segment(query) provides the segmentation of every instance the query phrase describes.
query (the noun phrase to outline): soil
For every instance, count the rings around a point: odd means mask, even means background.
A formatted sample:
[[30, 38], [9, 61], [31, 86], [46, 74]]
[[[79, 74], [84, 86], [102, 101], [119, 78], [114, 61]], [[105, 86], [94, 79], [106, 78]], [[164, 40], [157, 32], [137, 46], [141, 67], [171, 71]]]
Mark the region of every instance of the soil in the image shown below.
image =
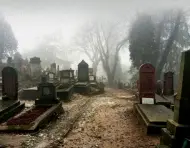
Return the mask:
[[133, 94], [128, 91], [113, 89], [106, 89], [104, 94], [89, 97], [83, 96], [77, 94], [73, 95], [72, 101], [67, 103], [63, 103], [63, 107], [65, 111], [65, 113], [59, 116], [59, 120], [53, 121], [49, 124], [43, 129], [36, 133], [30, 134], [0, 134], [0, 144], [5, 145], [8, 147], [21, 148], [52, 148], [118, 148], [155, 148], [155, 145], [159, 143], [159, 137], [151, 136], [146, 136], [144, 128], [138, 121], [136, 117], [133, 112], [133, 104], [136, 100]]

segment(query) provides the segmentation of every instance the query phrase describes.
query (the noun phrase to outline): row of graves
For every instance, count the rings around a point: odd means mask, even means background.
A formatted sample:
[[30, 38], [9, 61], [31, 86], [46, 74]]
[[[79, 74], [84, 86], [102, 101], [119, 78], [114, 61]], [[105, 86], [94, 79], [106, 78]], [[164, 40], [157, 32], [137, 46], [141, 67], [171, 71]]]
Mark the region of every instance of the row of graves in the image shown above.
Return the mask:
[[174, 94], [173, 83], [173, 72], [168, 72], [164, 74], [164, 78], [163, 83], [159, 79], [156, 83], [155, 73], [155, 69], [152, 65], [148, 63], [141, 66], [139, 70], [139, 79], [137, 83], [138, 89], [137, 97], [140, 103], [134, 103], [134, 112], [138, 119], [145, 127], [147, 134], [161, 134], [160, 143], [156, 148], [185, 148], [190, 147], [190, 119], [189, 115], [190, 109], [190, 92], [188, 89], [190, 82], [188, 78], [190, 74], [190, 69], [187, 64], [190, 64], [190, 50], [182, 52], [180, 72], [179, 79], [178, 88], [178, 92]]
[[[56, 88], [57, 97], [61, 100], [65, 101], [69, 101], [73, 93], [88, 94], [86, 95], [102, 93], [104, 92], [104, 85], [102, 82], [98, 83], [96, 79], [96, 77], [93, 73], [93, 69], [91, 67], [90, 69], [88, 65], [83, 59], [78, 65], [78, 70], [76, 71], [77, 75], [77, 78], [74, 73], [74, 70], [70, 69], [64, 70], [59, 71], [59, 74], [56, 75], [54, 72], [50, 71], [46, 71], [44, 72], [44, 76], [47, 77], [47, 81], [54, 84]], [[31, 87], [33, 88], [29, 88], [23, 89], [23, 90], [20, 96], [20, 99], [23, 100], [33, 100], [39, 95], [38, 88], [36, 87]]]
[[[167, 99], [166, 94], [161, 93], [166, 91], [162, 91], [162, 87], [160, 83], [160, 81], [158, 81], [157, 85], [159, 86], [156, 92], [155, 68], [150, 64], [149, 63], [141, 65], [141, 66], [139, 70], [139, 79], [137, 83], [138, 91], [137, 97], [139, 101], [139, 103], [134, 104], [134, 109], [138, 118], [142, 120], [146, 127], [146, 130], [147, 134], [159, 133], [161, 128], [165, 127], [167, 119], [173, 117], [173, 112], [170, 108], [173, 102]], [[164, 79], [165, 83], [163, 84], [165, 85], [169, 83], [165, 81], [170, 81], [167, 77], [163, 77], [167, 79]], [[173, 89], [168, 87], [168, 84], [167, 87], [164, 86], [164, 89]], [[174, 86], [172, 82], [170, 87]], [[166, 75], [170, 73], [172, 72], [167, 72]], [[172, 93], [168, 95], [173, 95]], [[159, 92], [159, 94], [156, 93]]]
[[[55, 79], [54, 78], [54, 74], [50, 73], [45, 74], [41, 78], [41, 82], [34, 88], [27, 89], [27, 91], [23, 91], [25, 94], [25, 96], [29, 95], [29, 100], [30, 100], [34, 101], [34, 105], [30, 108], [26, 108], [23, 100], [28, 100], [24, 98], [20, 99], [18, 96], [18, 75], [16, 70], [12, 67], [5, 67], [2, 71], [2, 96], [0, 100], [0, 132], [22, 131], [20, 132], [27, 131], [34, 131], [45, 125], [49, 121], [56, 117], [60, 114], [64, 112], [62, 105], [62, 101], [69, 100], [74, 92], [78, 93], [83, 94], [87, 93], [88, 94], [92, 92], [91, 87], [98, 89], [103, 93], [104, 86], [96, 82], [95, 75], [92, 79], [92, 74], [93, 70], [91, 68], [89, 73], [88, 63], [82, 61], [78, 66], [78, 71], [79, 71], [77, 80], [75, 80], [74, 74], [74, 70], [71, 69], [67, 70], [63, 70], [59, 72], [60, 77]], [[29, 92], [29, 94], [26, 93]]]
[[2, 132], [13, 131], [33, 131], [37, 129], [41, 126], [42, 126], [53, 117], [63, 112], [63, 109], [61, 103], [57, 98], [55, 89], [56, 90], [55, 86], [51, 83], [47, 83], [46, 77], [42, 77], [42, 81], [41, 82], [38, 86], [39, 96], [35, 100], [35, 105], [28, 109], [29, 110], [24, 110], [25, 106], [25, 103], [21, 103], [18, 98], [18, 77], [17, 72], [14, 68], [10, 67], [5, 67], [2, 71], [2, 96], [0, 102], [0, 131]]

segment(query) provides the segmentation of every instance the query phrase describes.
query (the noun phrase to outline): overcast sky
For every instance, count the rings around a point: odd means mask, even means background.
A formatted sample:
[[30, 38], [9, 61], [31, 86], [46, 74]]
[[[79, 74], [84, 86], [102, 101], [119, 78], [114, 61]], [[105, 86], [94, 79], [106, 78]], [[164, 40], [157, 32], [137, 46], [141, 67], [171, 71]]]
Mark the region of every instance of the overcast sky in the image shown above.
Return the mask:
[[[19, 44], [19, 51], [23, 52], [31, 49], [35, 47], [39, 43], [41, 38], [45, 35], [60, 30], [63, 32], [64, 42], [68, 46], [72, 38], [84, 23], [90, 19], [96, 19], [94, 18], [105, 19], [112, 19], [120, 17], [127, 16], [129, 19], [135, 16], [136, 12], [145, 11], [152, 11], [156, 9], [166, 9], [170, 7], [181, 7], [188, 8], [190, 5], [190, 0], [0, 0], [0, 11], [3, 13], [7, 20], [11, 25]], [[127, 60], [129, 60], [128, 51], [125, 56], [128, 56]]]

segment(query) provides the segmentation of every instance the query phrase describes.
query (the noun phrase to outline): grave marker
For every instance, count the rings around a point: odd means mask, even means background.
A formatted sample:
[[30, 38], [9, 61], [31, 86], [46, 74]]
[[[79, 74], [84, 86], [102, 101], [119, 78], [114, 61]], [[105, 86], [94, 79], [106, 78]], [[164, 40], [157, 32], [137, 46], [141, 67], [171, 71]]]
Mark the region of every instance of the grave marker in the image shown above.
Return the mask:
[[17, 73], [15, 69], [11, 67], [5, 67], [2, 71], [2, 91], [3, 99], [12, 99], [17, 100], [18, 98], [18, 77]]
[[81, 82], [85, 82], [89, 81], [89, 68], [87, 67], [89, 67], [87, 63], [83, 60], [79, 63], [78, 68], [78, 81]]
[[147, 98], [145, 99], [146, 101], [148, 97], [149, 98], [153, 99], [154, 104], [155, 102], [155, 69], [151, 64], [147, 63], [148, 64], [144, 64], [140, 66], [139, 73], [139, 97], [141, 105], [143, 102], [142, 103], [143, 98]]
[[163, 94], [167, 96], [171, 96], [174, 95], [174, 90], [173, 81], [173, 77], [174, 73], [172, 72], [166, 72], [168, 73], [164, 73], [164, 85]]
[[46, 77], [42, 77], [41, 82], [38, 86], [39, 96], [39, 98], [35, 100], [35, 104], [38, 105], [42, 105], [46, 104], [44, 105], [51, 104], [55, 104], [59, 103], [59, 100], [57, 99], [56, 88], [53, 84], [54, 83], [51, 83], [47, 82], [47, 78]]
[[189, 69], [190, 61], [190, 50], [187, 51], [183, 52], [182, 51], [181, 59], [180, 72], [178, 86], [178, 90], [177, 97], [174, 102], [174, 116], [173, 120], [168, 120], [167, 123], [167, 128], [163, 129], [162, 131], [161, 144], [164, 144], [169, 146], [172, 148], [177, 148], [182, 147], [182, 146], [184, 139], [190, 136], [190, 93], [189, 89], [190, 79], [189, 80], [190, 72], [190, 67]]

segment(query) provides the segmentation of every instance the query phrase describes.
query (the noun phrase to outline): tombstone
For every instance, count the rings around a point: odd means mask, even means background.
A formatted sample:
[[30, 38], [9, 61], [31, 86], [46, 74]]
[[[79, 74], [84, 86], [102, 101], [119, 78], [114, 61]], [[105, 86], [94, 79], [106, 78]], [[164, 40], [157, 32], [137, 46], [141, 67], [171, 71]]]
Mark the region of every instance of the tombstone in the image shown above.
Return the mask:
[[48, 81], [52, 83], [54, 82], [55, 78], [55, 73], [51, 72], [48, 72], [47, 75]]
[[162, 81], [161, 80], [157, 80], [156, 87], [156, 94], [161, 95], [162, 95], [163, 88]]
[[69, 101], [73, 93], [74, 76], [74, 70], [70, 69], [68, 70], [64, 70], [60, 71], [60, 79], [61, 83], [57, 88], [57, 96], [61, 99], [59, 100]]
[[164, 73], [164, 84], [163, 95], [168, 96], [173, 96], [174, 94], [173, 78], [174, 73], [172, 72], [166, 72], [168, 73]]
[[34, 77], [39, 77], [41, 74], [41, 61], [39, 57], [32, 57], [34, 58], [30, 58], [30, 62], [31, 76]]
[[89, 71], [88, 64], [83, 60], [79, 63], [78, 68], [78, 81], [81, 82], [88, 82], [89, 80]]
[[48, 104], [50, 105], [59, 103], [59, 100], [57, 99], [56, 88], [53, 84], [54, 83], [51, 83], [47, 82], [47, 78], [46, 77], [42, 77], [41, 82], [38, 86], [38, 89], [39, 95], [38, 99], [35, 100], [35, 104], [38, 105], [48, 105]]
[[2, 91], [3, 99], [10, 99], [17, 100], [18, 98], [18, 77], [17, 73], [15, 69], [11, 67], [5, 67], [2, 71]]
[[52, 63], [51, 66], [50, 71], [55, 74], [56, 74], [56, 63]]
[[180, 72], [178, 86], [178, 90], [177, 97], [174, 102], [174, 116], [173, 120], [168, 120], [167, 123], [167, 128], [164, 128], [162, 131], [161, 144], [163, 144], [171, 147], [172, 148], [178, 148], [182, 147], [182, 146], [184, 139], [189, 137], [190, 135], [190, 93], [189, 88], [190, 80], [189, 78], [190, 74], [190, 70], [189, 66], [190, 62], [190, 50], [184, 52], [182, 52], [181, 59]]
[[139, 73], [139, 95], [140, 103], [142, 104], [144, 100], [145, 102], [143, 103], [146, 103], [150, 102], [150, 104], [155, 103], [155, 69], [151, 64], [147, 63], [148, 64], [144, 64], [140, 66]]
[[4, 122], [10, 118], [14, 116], [22, 111], [25, 105], [25, 104], [20, 102], [18, 99], [18, 78], [17, 73], [15, 69], [11, 67], [4, 67], [2, 71], [2, 100], [0, 100], [0, 123]]
[[93, 75], [93, 68], [89, 68], [89, 75]]
[[61, 83], [65, 85], [69, 85], [71, 83], [71, 79], [73, 79], [73, 74], [72, 70], [63, 70], [61, 71], [60, 72], [60, 79]]

